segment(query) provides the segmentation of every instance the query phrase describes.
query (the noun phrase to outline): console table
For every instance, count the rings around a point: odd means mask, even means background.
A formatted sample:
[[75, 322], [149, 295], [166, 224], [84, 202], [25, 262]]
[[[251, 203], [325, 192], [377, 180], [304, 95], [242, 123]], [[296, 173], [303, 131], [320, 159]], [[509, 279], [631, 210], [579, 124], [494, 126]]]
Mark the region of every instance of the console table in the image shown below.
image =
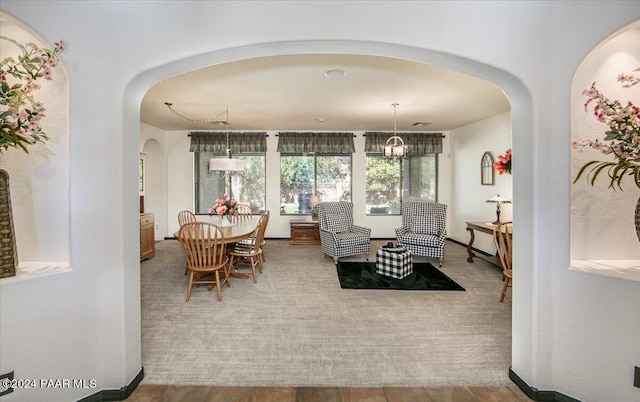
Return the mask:
[[320, 243], [319, 225], [317, 221], [291, 220], [290, 223], [290, 244], [295, 245], [319, 245]]
[[493, 231], [496, 225], [490, 223], [480, 222], [466, 222], [467, 226], [466, 229], [470, 234], [470, 240], [467, 246], [468, 257], [467, 261], [472, 263], [474, 257], [479, 258], [495, 265], [501, 267], [498, 257], [494, 256], [487, 256], [479, 254], [474, 253], [472, 246], [475, 239], [475, 235], [474, 231], [478, 231], [493, 236]]

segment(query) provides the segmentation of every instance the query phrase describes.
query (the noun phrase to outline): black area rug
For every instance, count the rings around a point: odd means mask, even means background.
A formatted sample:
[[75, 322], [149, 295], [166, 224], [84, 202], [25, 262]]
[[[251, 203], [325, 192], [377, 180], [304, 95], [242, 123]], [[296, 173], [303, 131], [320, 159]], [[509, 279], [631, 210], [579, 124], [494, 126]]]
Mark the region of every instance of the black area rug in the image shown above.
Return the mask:
[[383, 289], [406, 290], [453, 290], [464, 291], [465, 289], [432, 265], [429, 263], [413, 263], [413, 273], [402, 279], [397, 279], [380, 275], [376, 273], [376, 266], [375, 262], [340, 262], [336, 265], [341, 288], [346, 289]]

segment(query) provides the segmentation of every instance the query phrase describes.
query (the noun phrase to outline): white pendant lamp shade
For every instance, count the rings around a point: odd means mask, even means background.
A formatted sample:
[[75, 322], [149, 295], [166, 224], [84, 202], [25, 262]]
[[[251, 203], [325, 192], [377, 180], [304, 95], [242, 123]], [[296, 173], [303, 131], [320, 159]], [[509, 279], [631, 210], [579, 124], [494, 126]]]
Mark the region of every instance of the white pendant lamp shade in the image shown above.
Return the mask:
[[209, 162], [209, 171], [243, 171], [245, 166], [245, 161], [240, 159], [222, 158], [211, 158]]

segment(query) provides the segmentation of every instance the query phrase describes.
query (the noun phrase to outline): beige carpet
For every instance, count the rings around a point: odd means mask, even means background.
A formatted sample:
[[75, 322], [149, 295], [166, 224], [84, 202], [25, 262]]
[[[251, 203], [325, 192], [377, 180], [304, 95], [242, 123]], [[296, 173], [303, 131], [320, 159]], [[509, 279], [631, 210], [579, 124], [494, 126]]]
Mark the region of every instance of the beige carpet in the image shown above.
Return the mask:
[[[413, 291], [341, 289], [332, 260], [323, 256], [319, 246], [291, 246], [288, 240], [268, 240], [265, 249], [267, 260], [264, 273], [258, 276], [258, 282], [232, 278], [231, 287], [222, 289], [222, 301], [218, 303], [215, 290], [209, 291], [204, 287], [194, 289], [190, 302], [186, 303], [187, 278], [184, 274], [184, 260], [177, 241], [167, 240], [156, 244], [156, 257], [141, 264], [142, 342], [142, 360], [145, 372], [144, 384], [254, 386], [429, 386], [477, 385], [494, 386], [512, 385], [508, 377], [511, 355], [511, 303], [498, 303], [502, 274], [497, 268], [478, 259], [472, 264], [466, 262], [466, 248], [448, 241], [443, 272], [464, 287], [467, 291]], [[372, 260], [375, 260], [375, 251], [383, 242], [372, 242]]]

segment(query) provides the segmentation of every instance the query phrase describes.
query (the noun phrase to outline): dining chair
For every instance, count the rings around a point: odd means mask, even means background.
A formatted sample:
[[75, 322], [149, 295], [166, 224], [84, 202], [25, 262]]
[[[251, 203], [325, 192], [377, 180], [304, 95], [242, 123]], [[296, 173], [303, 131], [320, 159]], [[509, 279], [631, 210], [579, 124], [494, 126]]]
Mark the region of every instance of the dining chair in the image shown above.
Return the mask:
[[[187, 268], [190, 275], [187, 293], [186, 302], [190, 300], [191, 293], [193, 286], [208, 285], [208, 291], [215, 285], [217, 289], [218, 301], [221, 301], [221, 285], [225, 283], [230, 287], [229, 278], [230, 275], [224, 235], [221, 229], [216, 225], [205, 222], [192, 222], [184, 225], [180, 228], [178, 238], [183, 250], [187, 263]], [[211, 274], [212, 279], [204, 279]], [[220, 273], [222, 270], [222, 278]]]
[[228, 252], [230, 259], [230, 266], [233, 268], [237, 268], [240, 263], [248, 263], [252, 274], [254, 283], [257, 283], [255, 268], [257, 266], [261, 274], [263, 270], [263, 262], [261, 257], [262, 253], [262, 243], [264, 239], [264, 235], [266, 228], [266, 223], [267, 215], [261, 215], [253, 236], [247, 240], [249, 241], [237, 243], [232, 250]]
[[238, 204], [236, 208], [237, 214], [232, 217], [232, 222], [238, 222], [242, 221], [251, 220], [252, 218], [252, 214], [251, 209], [248, 205], [244, 204]]
[[[183, 210], [178, 213], [178, 217], [177, 217], [180, 228], [181, 227], [187, 223], [197, 222], [197, 219], [195, 215], [191, 211], [187, 210]], [[188, 269], [186, 265], [185, 266], [185, 270], [184, 275], [187, 275], [188, 271]]]
[[197, 220], [196, 216], [192, 212], [187, 210], [183, 210], [178, 213], [178, 222], [180, 227], [187, 223], [190, 223], [198, 221]]
[[512, 239], [513, 227], [512, 222], [498, 223], [493, 230], [494, 241], [497, 251], [497, 255], [503, 270], [503, 283], [500, 296], [499, 301], [503, 302], [505, 297], [510, 301], [513, 299], [507, 294], [508, 287], [511, 287], [513, 278], [512, 269]]
[[[263, 215], [263, 217], [265, 217], [263, 224], [264, 224], [265, 233], [266, 233], [266, 229], [268, 225], [270, 214], [270, 209], [267, 209]], [[261, 257], [263, 263], [266, 262], [264, 247], [263, 247], [267, 241], [263, 238], [262, 242], [261, 243], [262, 252], [260, 255], [260, 259]], [[251, 244], [253, 241], [254, 237], [252, 234], [252, 236], [246, 239], [239, 243], [241, 245], [247, 244]]]

